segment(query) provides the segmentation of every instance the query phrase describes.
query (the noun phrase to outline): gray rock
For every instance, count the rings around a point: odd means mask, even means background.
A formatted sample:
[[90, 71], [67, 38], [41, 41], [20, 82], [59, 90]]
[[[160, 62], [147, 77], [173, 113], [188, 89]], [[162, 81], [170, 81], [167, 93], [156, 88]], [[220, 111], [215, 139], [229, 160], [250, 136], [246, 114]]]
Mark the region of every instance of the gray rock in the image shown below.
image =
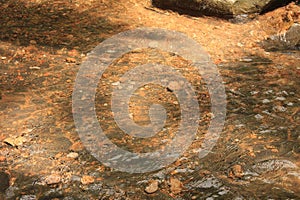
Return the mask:
[[278, 7], [290, 1], [286, 0], [276, 1], [278, 0], [152, 0], [153, 4], [158, 7], [163, 8], [188, 11], [192, 11], [197, 12], [194, 14], [216, 15], [224, 17], [235, 16], [245, 14], [260, 13], [264, 11], [268, 10], [272, 8]]
[[22, 195], [20, 199], [21, 200], [35, 200], [38, 198], [34, 195]]
[[300, 24], [298, 23], [294, 23], [286, 32], [278, 35], [274, 35], [270, 37], [262, 43], [263, 47], [268, 50], [272, 51], [290, 49], [294, 50], [296, 49], [300, 50]]

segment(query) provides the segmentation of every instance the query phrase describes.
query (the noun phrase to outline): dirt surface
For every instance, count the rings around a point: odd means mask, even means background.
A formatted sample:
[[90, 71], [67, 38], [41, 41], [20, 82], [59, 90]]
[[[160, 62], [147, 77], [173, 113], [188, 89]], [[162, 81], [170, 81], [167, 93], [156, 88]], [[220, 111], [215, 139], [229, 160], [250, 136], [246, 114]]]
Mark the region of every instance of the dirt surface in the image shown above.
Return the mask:
[[[300, 199], [300, 132], [299, 127], [300, 105], [300, 51], [268, 52], [259, 44], [273, 34], [284, 33], [294, 22], [300, 22], [300, 8], [293, 3], [250, 20], [233, 19], [229, 21], [211, 17], [193, 17], [151, 7], [151, 1], [130, 0], [104, 1], [46, 1], [42, 0], [16, 1], [0, 1], [0, 143], [0, 175], [5, 179], [0, 185], [0, 199], [250, 199]], [[171, 92], [162, 87], [152, 86], [138, 90], [136, 99], [132, 99], [131, 110], [134, 120], [142, 125], [150, 122], [146, 111], [150, 103], [161, 103], [168, 109], [167, 125], [170, 131], [161, 133], [149, 140], [134, 140], [121, 133], [113, 119], [110, 107], [112, 84], [119, 80], [121, 75], [137, 65], [153, 61], [172, 66], [182, 72], [195, 89], [203, 111], [196, 140], [186, 152], [174, 163], [158, 171], [145, 174], [131, 174], [119, 172], [105, 166], [96, 160], [83, 146], [75, 129], [72, 113], [72, 95], [75, 78], [81, 63], [87, 58], [87, 54], [102, 41], [122, 31], [134, 29], [138, 27], [156, 27], [179, 31], [196, 40], [208, 53], [220, 71], [226, 88], [227, 100], [227, 118], [221, 137], [212, 152], [203, 159], [199, 159], [196, 151], [199, 147], [211, 116], [208, 90], [202, 80], [188, 61], [177, 55], [152, 49], [131, 52], [123, 56], [103, 75], [104, 79], [99, 84], [96, 99], [96, 109], [98, 118], [108, 136], [117, 144], [129, 150], [140, 152], [149, 152], [164, 145], [163, 141], [170, 139], [177, 125], [180, 113], [176, 98]]]

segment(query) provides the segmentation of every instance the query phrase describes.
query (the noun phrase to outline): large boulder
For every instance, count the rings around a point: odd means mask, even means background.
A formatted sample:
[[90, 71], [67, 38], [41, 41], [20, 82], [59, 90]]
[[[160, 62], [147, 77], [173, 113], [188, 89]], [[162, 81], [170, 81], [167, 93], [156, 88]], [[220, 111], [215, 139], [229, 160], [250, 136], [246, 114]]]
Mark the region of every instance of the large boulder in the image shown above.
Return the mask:
[[277, 7], [286, 4], [292, 0], [152, 0], [153, 5], [161, 8], [170, 9], [186, 12], [191, 11], [195, 14], [215, 15], [225, 17], [231, 17], [239, 15], [244, 14], [260, 13]]

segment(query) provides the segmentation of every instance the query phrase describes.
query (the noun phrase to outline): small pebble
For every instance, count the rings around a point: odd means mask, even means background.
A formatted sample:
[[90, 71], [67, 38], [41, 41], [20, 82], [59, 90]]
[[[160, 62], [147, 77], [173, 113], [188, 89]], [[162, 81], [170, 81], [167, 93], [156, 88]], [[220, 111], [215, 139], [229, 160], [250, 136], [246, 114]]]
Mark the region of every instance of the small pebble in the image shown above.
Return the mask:
[[276, 97], [276, 99], [274, 100], [284, 101], [287, 99], [284, 97]]
[[57, 174], [51, 174], [53, 175], [49, 175], [48, 178], [47, 176], [45, 181], [47, 185], [57, 184], [60, 183], [61, 179], [61, 176]]
[[273, 90], [269, 90], [264, 93], [266, 94], [272, 94], [273, 92]]
[[261, 102], [265, 104], [272, 102], [270, 100], [266, 99], [265, 99]]
[[37, 66], [30, 66], [29, 69], [34, 70], [40, 70], [41, 68]]
[[288, 109], [283, 106], [276, 106], [272, 108], [274, 109], [273, 110], [277, 112], [284, 112]]
[[34, 40], [30, 40], [30, 44], [35, 45], [38, 43]]
[[254, 61], [250, 58], [244, 58], [239, 61], [248, 62], [250, 62]]
[[81, 180], [81, 178], [79, 176], [73, 175], [72, 174], [71, 181], [76, 182], [74, 181], [80, 182]]
[[245, 126], [244, 124], [239, 124], [235, 125], [237, 128], [241, 128]]
[[68, 154], [67, 157], [70, 158], [74, 158], [74, 159], [78, 158], [79, 154], [75, 152], [72, 152]]
[[118, 81], [111, 84], [114, 86], [116, 86], [120, 85], [120, 82]]
[[159, 188], [158, 185], [158, 181], [156, 180], [152, 180], [148, 183], [150, 184], [145, 188], [145, 192], [149, 194], [155, 193], [158, 189]]
[[258, 120], [260, 120], [264, 118], [262, 115], [258, 114], [254, 116], [256, 117], [255, 118]]
[[22, 195], [20, 199], [21, 200], [37, 200], [38, 198], [37, 199], [36, 195]]

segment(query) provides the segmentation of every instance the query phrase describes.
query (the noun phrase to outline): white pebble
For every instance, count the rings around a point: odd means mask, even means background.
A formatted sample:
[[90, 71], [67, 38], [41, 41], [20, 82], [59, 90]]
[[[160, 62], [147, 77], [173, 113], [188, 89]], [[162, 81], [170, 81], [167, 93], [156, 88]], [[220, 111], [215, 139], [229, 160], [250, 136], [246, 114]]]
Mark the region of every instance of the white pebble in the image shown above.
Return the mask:
[[262, 115], [258, 114], [254, 116], [256, 117], [255, 118], [258, 120], [260, 120], [264, 118]]
[[272, 102], [268, 99], [264, 99], [262, 102], [262, 103], [266, 104]]
[[288, 109], [283, 106], [276, 106], [272, 108], [274, 109], [273, 110], [277, 112], [284, 112]]
[[287, 99], [284, 97], [276, 97], [275, 101], [276, 100], [283, 101]]
[[74, 158], [75, 159], [79, 156], [78, 153], [74, 152], [72, 152], [68, 154], [67, 157], [70, 158]]

